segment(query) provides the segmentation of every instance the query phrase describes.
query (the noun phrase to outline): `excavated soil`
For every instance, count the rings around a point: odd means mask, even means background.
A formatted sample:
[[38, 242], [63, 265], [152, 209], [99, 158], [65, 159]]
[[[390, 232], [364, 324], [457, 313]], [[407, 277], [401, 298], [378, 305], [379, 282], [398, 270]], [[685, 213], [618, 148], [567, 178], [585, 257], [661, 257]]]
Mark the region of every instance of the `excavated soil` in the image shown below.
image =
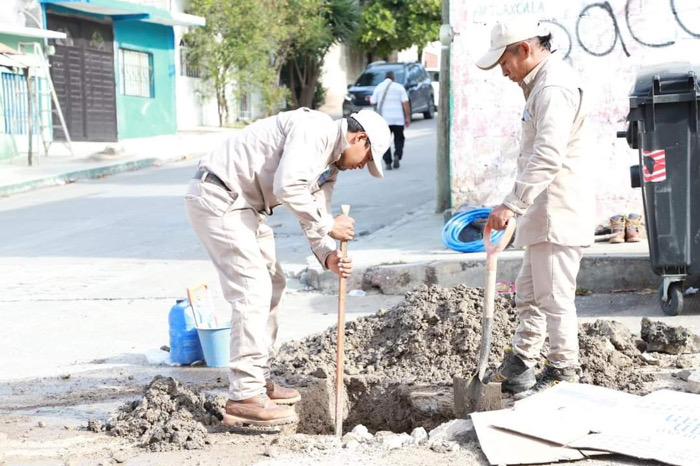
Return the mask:
[[[204, 395], [182, 384], [170, 377], [156, 376], [150, 383], [141, 399], [125, 404], [109, 419], [104, 427], [106, 431], [116, 436], [127, 438], [152, 451], [192, 450], [202, 448], [209, 443], [207, 426], [219, 426], [223, 417], [219, 409], [225, 402], [225, 397]], [[101, 430], [101, 425], [91, 420], [88, 424], [89, 430]]]
[[[420, 287], [406, 294], [404, 301], [391, 308], [346, 324], [345, 357], [346, 375], [364, 374], [404, 383], [451, 384], [454, 376], [472, 376], [475, 367], [481, 338], [481, 316], [484, 290], [461, 285], [451, 289], [435, 285]], [[272, 373], [293, 382], [317, 374], [333, 374], [336, 355], [336, 326], [324, 332], [283, 346], [271, 359]], [[493, 366], [499, 363], [505, 349], [510, 343], [517, 319], [511, 294], [496, 296], [490, 360]]]
[[[380, 310], [377, 314], [359, 319], [346, 325], [345, 373], [349, 375], [372, 375], [394, 383], [451, 385], [453, 376], [470, 376], [475, 372], [481, 336], [481, 319], [483, 290], [462, 285], [449, 289], [434, 285], [421, 287], [406, 294], [405, 300], [388, 310]], [[635, 393], [643, 392], [643, 383], [653, 381], [653, 375], [638, 373], [638, 369], [646, 364], [640, 358], [641, 352], [636, 343], [637, 339], [619, 322], [597, 321], [591, 324], [582, 324], [579, 329], [581, 376], [583, 382]], [[324, 332], [284, 346], [271, 358], [272, 373], [293, 382], [312, 376], [332, 373], [336, 355], [336, 327]], [[492, 368], [499, 364], [517, 326], [517, 318], [512, 295], [508, 293], [496, 296], [493, 335], [489, 361]]]

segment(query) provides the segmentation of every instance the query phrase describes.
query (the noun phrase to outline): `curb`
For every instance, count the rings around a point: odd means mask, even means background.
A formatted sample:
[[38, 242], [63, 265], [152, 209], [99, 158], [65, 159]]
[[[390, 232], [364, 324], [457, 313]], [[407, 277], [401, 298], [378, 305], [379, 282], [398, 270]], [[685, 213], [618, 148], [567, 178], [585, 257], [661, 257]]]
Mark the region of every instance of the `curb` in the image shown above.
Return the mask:
[[[453, 287], [460, 284], [465, 284], [475, 287], [484, 287], [485, 259], [463, 259], [403, 264], [370, 266], [356, 271], [348, 282], [348, 289], [379, 290], [382, 294], [393, 295], [401, 295], [421, 285], [431, 285], [435, 284], [445, 287]], [[620, 290], [636, 290], [648, 288], [657, 288], [662, 280], [652, 272], [649, 257], [642, 255], [630, 256], [590, 255], [583, 257], [577, 280], [577, 288], [597, 293], [602, 293]], [[331, 272], [308, 268], [306, 272], [306, 285], [321, 291], [337, 292], [338, 288], [337, 276]], [[504, 257], [498, 260], [498, 281], [515, 282], [522, 262], [521, 257]]]
[[0, 197], [7, 197], [16, 194], [42, 188], [72, 183], [80, 180], [93, 179], [115, 174], [143, 169], [197, 157], [200, 155], [192, 155], [190, 156], [181, 156], [170, 158], [147, 158], [114, 163], [109, 165], [77, 170], [55, 175], [48, 175], [43, 177], [8, 185], [0, 186]]

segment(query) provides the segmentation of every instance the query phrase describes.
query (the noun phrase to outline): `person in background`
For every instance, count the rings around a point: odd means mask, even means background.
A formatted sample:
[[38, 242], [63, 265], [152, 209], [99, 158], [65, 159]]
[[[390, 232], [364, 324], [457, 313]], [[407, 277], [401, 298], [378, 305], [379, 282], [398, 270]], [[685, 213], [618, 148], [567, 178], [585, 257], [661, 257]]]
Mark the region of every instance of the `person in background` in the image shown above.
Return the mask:
[[405, 89], [401, 84], [395, 82], [395, 75], [393, 71], [387, 71], [385, 80], [376, 87], [370, 99], [370, 103], [376, 106], [376, 110], [387, 122], [394, 139], [394, 149], [393, 162], [392, 158], [391, 147], [384, 153], [383, 158], [387, 170], [398, 169], [403, 155], [404, 144], [405, 140], [404, 129], [409, 127], [411, 118], [408, 94]]

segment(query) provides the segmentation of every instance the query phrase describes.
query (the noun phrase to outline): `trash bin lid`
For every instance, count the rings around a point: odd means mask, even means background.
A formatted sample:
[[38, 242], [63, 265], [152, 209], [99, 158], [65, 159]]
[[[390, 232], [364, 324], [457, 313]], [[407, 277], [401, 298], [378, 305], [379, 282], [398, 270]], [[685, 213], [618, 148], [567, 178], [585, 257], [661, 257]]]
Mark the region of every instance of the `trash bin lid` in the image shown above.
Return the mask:
[[689, 62], [670, 62], [644, 67], [638, 71], [635, 82], [630, 93], [630, 99], [639, 104], [653, 102], [653, 95], [687, 94], [693, 91], [700, 100], [700, 64], [692, 64]]

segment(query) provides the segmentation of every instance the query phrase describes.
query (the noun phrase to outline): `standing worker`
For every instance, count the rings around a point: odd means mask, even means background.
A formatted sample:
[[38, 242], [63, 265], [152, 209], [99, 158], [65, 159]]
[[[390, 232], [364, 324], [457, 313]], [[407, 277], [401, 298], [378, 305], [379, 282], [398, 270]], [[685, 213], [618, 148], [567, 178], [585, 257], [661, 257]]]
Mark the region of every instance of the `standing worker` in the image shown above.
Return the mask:
[[291, 423], [297, 420], [292, 404], [300, 400], [299, 391], [279, 386], [270, 379], [268, 356], [277, 336], [280, 301], [285, 287], [285, 276], [277, 260], [272, 229], [264, 223], [275, 207], [285, 205], [297, 218], [314, 254], [322, 266], [343, 277], [350, 276], [352, 269], [351, 258], [342, 258], [334, 240], [351, 240], [354, 235], [354, 220], [346, 215], [331, 216], [331, 196], [339, 171], [366, 167], [374, 177], [383, 178], [380, 158], [390, 144], [390, 133], [385, 121], [374, 111], [364, 110], [337, 121], [322, 113], [303, 108], [260, 120], [227, 139], [222, 145], [200, 161], [199, 170], [189, 184], [186, 197], [186, 209], [189, 222], [201, 241], [218, 271], [224, 295], [233, 310], [230, 343], [229, 399], [225, 407], [224, 423], [230, 425], [243, 424], [267, 426]]
[[404, 129], [409, 127], [411, 119], [409, 100], [407, 93], [403, 85], [395, 82], [395, 75], [393, 71], [387, 71], [385, 80], [376, 87], [370, 99], [370, 103], [376, 106], [376, 111], [384, 117], [394, 138], [394, 147], [393, 168], [392, 165], [392, 155], [390, 146], [385, 153], [383, 159], [387, 170], [398, 169], [402, 158], [405, 139], [404, 133]]
[[[504, 390], [519, 394], [518, 399], [541, 391], [562, 381], [577, 382], [579, 367], [578, 325], [575, 303], [576, 279], [579, 270], [583, 247], [593, 243], [595, 205], [590, 163], [592, 157], [587, 130], [586, 99], [579, 79], [571, 67], [560, 60], [556, 53], [551, 53], [551, 34], [535, 21], [518, 19], [510, 22], [497, 23], [492, 29], [490, 50], [476, 63], [479, 68], [489, 70], [499, 65], [504, 76], [519, 84], [526, 100], [521, 123], [522, 129], [515, 184], [502, 203], [491, 212], [487, 221], [493, 230], [502, 230], [513, 215], [523, 216], [518, 220], [515, 244], [525, 249], [522, 267], [516, 281], [516, 304], [520, 323], [513, 338], [513, 347], [497, 370], [489, 375], [489, 381], [501, 382]], [[534, 371], [542, 346], [548, 334], [550, 348], [543, 372], [537, 381]]]

